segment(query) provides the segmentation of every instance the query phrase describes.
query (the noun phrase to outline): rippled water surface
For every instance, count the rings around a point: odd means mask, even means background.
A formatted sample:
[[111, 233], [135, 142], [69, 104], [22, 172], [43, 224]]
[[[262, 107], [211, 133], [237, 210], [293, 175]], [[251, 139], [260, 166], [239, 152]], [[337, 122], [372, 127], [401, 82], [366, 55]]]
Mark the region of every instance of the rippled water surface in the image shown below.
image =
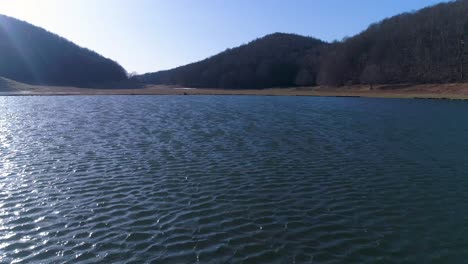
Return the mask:
[[468, 257], [468, 102], [456, 102], [344, 98], [250, 97], [101, 96], [97, 97], [0, 97], [0, 263], [64, 263], [195, 263], [464, 263]]

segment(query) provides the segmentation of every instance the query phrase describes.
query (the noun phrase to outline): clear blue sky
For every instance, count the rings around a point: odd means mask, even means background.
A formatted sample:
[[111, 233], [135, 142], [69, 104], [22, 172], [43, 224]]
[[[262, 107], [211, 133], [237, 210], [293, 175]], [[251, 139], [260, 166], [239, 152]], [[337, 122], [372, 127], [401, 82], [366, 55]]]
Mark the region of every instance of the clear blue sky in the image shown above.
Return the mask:
[[295, 33], [314, 37], [329, 41], [353, 35], [365, 29], [368, 25], [393, 15], [414, 10], [444, 1], [436, 0], [258, 0], [36, 0], [0, 0], [0, 13], [21, 19], [63, 36], [80, 45], [96, 51], [117, 61], [129, 71], [136, 71], [142, 73], [172, 68], [199, 60], [273, 32]]

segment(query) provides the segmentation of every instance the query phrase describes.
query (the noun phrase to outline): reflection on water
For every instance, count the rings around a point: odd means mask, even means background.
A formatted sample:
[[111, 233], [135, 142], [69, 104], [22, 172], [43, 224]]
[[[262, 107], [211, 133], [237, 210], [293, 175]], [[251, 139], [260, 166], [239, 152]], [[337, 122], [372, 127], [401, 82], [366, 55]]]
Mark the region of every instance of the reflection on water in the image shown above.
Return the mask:
[[466, 139], [468, 128], [464, 114], [468, 109], [465, 102], [449, 102], [344, 98], [240, 97], [105, 96], [101, 97], [0, 97], [0, 262], [37, 263], [143, 262], [166, 263], [382, 263], [461, 263], [468, 255], [468, 247], [466, 222], [468, 194]]

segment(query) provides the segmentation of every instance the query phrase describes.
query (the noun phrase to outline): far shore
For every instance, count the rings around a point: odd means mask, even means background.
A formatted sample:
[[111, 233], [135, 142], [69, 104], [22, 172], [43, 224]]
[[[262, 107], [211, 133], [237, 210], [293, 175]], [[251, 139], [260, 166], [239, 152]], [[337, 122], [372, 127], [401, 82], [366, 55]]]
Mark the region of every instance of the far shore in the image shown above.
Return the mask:
[[0, 87], [0, 96], [56, 96], [79, 95], [247, 95], [270, 96], [317, 96], [340, 97], [360, 97], [383, 98], [402, 98], [425, 99], [449, 99], [468, 100], [468, 83], [456, 84], [435, 84], [413, 85], [377, 85], [371, 88], [369, 85], [360, 85], [340, 87], [306, 87], [284, 88], [258, 89], [248, 89], [244, 90], [236, 89], [189, 88], [174, 86], [148, 85], [137, 88], [121, 88], [117, 89], [62, 87], [52, 86], [38, 86], [26, 85], [12, 82], [10, 86]]

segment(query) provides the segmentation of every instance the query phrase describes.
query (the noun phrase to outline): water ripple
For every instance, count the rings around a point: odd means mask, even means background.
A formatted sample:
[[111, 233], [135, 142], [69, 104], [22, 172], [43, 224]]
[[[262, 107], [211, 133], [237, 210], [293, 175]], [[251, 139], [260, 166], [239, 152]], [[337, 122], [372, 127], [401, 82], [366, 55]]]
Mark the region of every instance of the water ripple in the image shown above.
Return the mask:
[[329, 98], [259, 97], [197, 97], [106, 96], [98, 97], [0, 97], [0, 263], [115, 263], [397, 263], [461, 263], [468, 255], [466, 204], [468, 196], [466, 174], [468, 163], [466, 134], [468, 130], [463, 114], [468, 108], [466, 103], [454, 102]]

